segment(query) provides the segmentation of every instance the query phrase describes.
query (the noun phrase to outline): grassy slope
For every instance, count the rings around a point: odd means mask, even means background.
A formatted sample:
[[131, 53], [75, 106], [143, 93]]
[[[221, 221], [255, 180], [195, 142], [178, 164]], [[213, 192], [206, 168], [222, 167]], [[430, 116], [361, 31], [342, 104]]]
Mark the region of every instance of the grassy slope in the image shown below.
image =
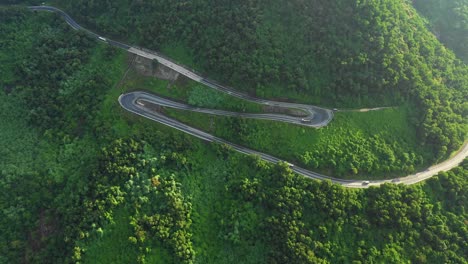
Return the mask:
[[[448, 126], [444, 120], [461, 119], [461, 111], [455, 107], [450, 111], [444, 95], [451, 96], [449, 91], [463, 81], [460, 67], [456, 67], [451, 53], [444, 50], [433, 36], [425, 30], [421, 20], [410, 4], [404, 1], [331, 2], [315, 1], [259, 1], [232, 8], [221, 3], [195, 2], [178, 6], [177, 2], [161, 1], [144, 3], [122, 0], [111, 3], [87, 3], [78, 0], [64, 5], [76, 17], [108, 32], [109, 36], [119, 34], [130, 43], [135, 40], [143, 46], [161, 50], [181, 61], [195, 67], [199, 65], [209, 72], [208, 76], [227, 82], [239, 89], [256, 93], [262, 97], [286, 97], [332, 107], [339, 105], [348, 107], [394, 105], [411, 99], [424, 112], [432, 108], [442, 107], [443, 114], [431, 116], [418, 113], [419, 123], [424, 122], [424, 126], [419, 126], [420, 142], [432, 146], [434, 154], [439, 159], [445, 154], [445, 147], [451, 151], [461, 144], [462, 125]], [[424, 97], [426, 93], [432, 97], [438, 97], [426, 104]], [[455, 98], [462, 98], [462, 93], [453, 92]], [[217, 20], [224, 15], [234, 19]], [[456, 71], [455, 76], [450, 76], [450, 69]], [[447, 70], [438, 66], [447, 63]], [[448, 91], [436, 95], [439, 89]]]
[[[193, 228], [195, 245], [198, 255], [198, 263], [230, 263], [234, 262], [245, 263], [250, 260], [253, 264], [262, 261], [261, 251], [264, 245], [260, 244], [245, 248], [229, 245], [219, 237], [220, 227], [219, 220], [225, 217], [226, 210], [223, 204], [224, 177], [229, 177], [224, 171], [226, 166], [223, 161], [218, 159], [212, 147], [197, 143], [197, 152], [193, 153], [198, 167], [189, 175], [181, 179], [186, 193], [192, 196], [195, 211]], [[327, 137], [340, 137], [340, 130], [345, 129], [351, 130], [362, 127], [366, 128], [365, 133], [383, 133], [387, 131], [394, 137], [401, 137], [411, 143], [415, 134], [407, 133], [406, 108], [401, 108], [397, 110], [387, 110], [381, 113], [375, 112], [363, 114], [353, 113], [338, 115], [336, 122], [341, 126], [327, 128], [328, 132], [320, 130], [311, 130], [313, 136], [300, 136], [309, 132], [302, 132], [304, 128], [298, 127], [283, 126], [279, 124], [271, 125], [280, 131], [276, 136], [284, 140], [285, 135], [295, 135], [303, 142], [289, 143], [294, 147], [302, 147], [306, 144], [318, 143], [327, 144]], [[130, 256], [134, 256], [134, 251], [126, 247], [125, 235], [129, 232], [126, 212], [118, 210], [115, 214], [115, 225], [111, 224], [105, 228], [103, 237], [90, 240], [88, 246], [88, 259], [93, 263], [100, 259], [105, 263], [120, 256], [121, 261]], [[120, 109], [116, 100], [122, 89], [113, 87], [107, 94], [101, 113], [101, 120], [112, 124], [112, 136], [121, 137], [141, 135], [145, 129], [153, 129], [160, 130], [170, 133], [180, 133], [150, 121], [135, 117]], [[26, 131], [24, 137], [16, 134], [18, 144], [11, 143], [15, 146], [24, 146], [25, 150], [35, 149], [34, 144], [23, 144], [31, 140], [23, 140], [30, 137], [28, 133], [35, 134], [31, 130], [26, 128], [27, 124], [14, 112], [8, 112], [17, 102], [2, 95], [2, 106], [5, 106], [2, 120], [9, 120], [1, 137], [8, 134], [12, 135], [17, 131]], [[110, 76], [117, 82], [119, 76], [123, 71], [122, 62], [124, 58], [122, 54], [115, 61], [101, 65], [109, 70]], [[147, 257], [147, 261], [154, 260], [164, 260], [164, 254], [159, 258], [156, 248]], [[269, 146], [263, 141], [257, 142], [253, 139], [252, 144]], [[93, 57], [99, 58], [99, 48]], [[206, 124], [201, 122], [206, 118], [200, 117], [200, 124]], [[14, 160], [19, 161], [19, 157], [15, 155]], [[372, 126], [378, 123], [382, 126]], [[18, 163], [19, 167], [26, 166]], [[58, 149], [58, 145], [51, 148]], [[115, 249], [122, 248], [120, 252]], [[121, 243], [116, 243], [117, 238]], [[104, 254], [104, 250], [110, 252]]]
[[256, 113], [263, 112], [261, 105], [243, 100], [215, 90], [191, 80], [184, 78], [179, 78], [177, 82], [172, 82], [151, 77], [143, 76], [131, 70], [127, 76], [123, 85], [125, 91], [143, 90], [197, 106], [202, 107], [227, 110], [236, 111], [242, 111]]
[[[180, 179], [185, 193], [192, 198], [194, 208], [192, 229], [194, 234], [193, 240], [199, 263], [230, 263], [237, 260], [240, 256], [244, 263], [256, 263], [263, 258], [260, 248], [265, 246], [259, 242], [250, 246], [241, 248], [226, 244], [224, 240], [220, 235], [220, 222], [224, 215], [228, 212], [225, 205], [221, 202], [223, 197], [225, 177], [229, 177], [226, 173], [225, 165], [222, 160], [218, 159], [213, 148], [200, 140], [189, 137], [190, 141], [197, 146], [192, 155], [196, 167], [183, 175], [187, 175]], [[154, 92], [152, 85], [163, 84], [156, 89], [166, 88], [166, 82], [154, 79], [142, 78], [138, 80], [132, 78], [130, 73], [129, 81], [124, 82], [122, 86], [116, 86], [109, 90], [102, 105], [99, 119], [110, 126], [111, 130], [106, 132], [117, 138], [140, 137], [146, 135], [145, 131], [156, 130], [166, 133], [176, 134], [187, 137], [184, 133], [176, 131], [165, 126], [140, 117], [136, 117], [122, 109], [118, 103], [117, 98], [121, 93], [135, 89], [131, 87], [138, 87]], [[99, 249], [114, 246], [113, 238], [117, 236], [113, 230], [127, 230], [126, 227], [117, 227], [120, 225], [129, 226], [123, 219], [125, 214], [120, 211], [114, 215], [115, 223], [104, 227], [104, 233], [109, 232], [108, 237], [94, 238], [86, 242], [86, 248], [89, 248], [90, 252], [85, 259], [94, 263], [94, 256], [99, 255]], [[158, 254], [158, 248], [153, 248], [150, 253], [145, 256], [147, 261], [158, 259], [164, 262], [164, 254]], [[113, 254], [104, 254], [98, 258], [104, 263], [110, 261], [114, 258]], [[119, 254], [118, 257], [126, 257], [135, 255], [130, 252], [126, 254]], [[147, 86], [132, 86], [138, 83], [150, 84]], [[121, 64], [125, 59], [120, 57]]]
[[[197, 127], [238, 143], [279, 156], [292, 161], [297, 161], [301, 155], [317, 146], [328, 147], [333, 140], [339, 144], [346, 144], [348, 134], [358, 134], [367, 137], [378, 135], [389, 141], [394, 141], [404, 145], [406, 151], [412, 151], [429, 159], [424, 149], [417, 145], [415, 129], [408, 119], [409, 111], [408, 107], [401, 107], [394, 109], [362, 113], [353, 112], [337, 113], [330, 126], [319, 130], [273, 122], [253, 120], [246, 120], [246, 124], [257, 128], [250, 130], [243, 138], [224, 128], [229, 127], [229, 118], [210, 116], [202, 114], [179, 111], [167, 108], [165, 112], [180, 120]], [[167, 88], [167, 81], [146, 77], [142, 77], [131, 71], [119, 91], [145, 90], [186, 102], [190, 96], [190, 92], [193, 87], [194, 83], [179, 80], [172, 88]], [[113, 93], [112, 97], [116, 98], [119, 93]], [[111, 98], [109, 102], [115, 102]], [[108, 111], [114, 114], [115, 111]], [[324, 172], [331, 173], [329, 170]]]
[[[271, 153], [296, 162], [306, 151], [310, 151], [318, 145], [326, 149], [329, 142], [334, 141], [333, 148], [338, 148], [346, 143], [346, 134], [359, 134], [365, 138], [378, 135], [384, 138], [389, 145], [396, 142], [402, 146], [404, 152], [413, 152], [417, 155], [422, 157], [426, 163], [414, 165], [419, 166], [426, 166], [432, 158], [427, 150], [417, 144], [416, 129], [409, 120], [410, 112], [406, 107], [401, 107], [396, 111], [388, 110], [379, 112], [338, 114], [331, 127], [318, 131], [311, 131], [307, 129], [266, 122], [247, 120], [247, 124], [259, 125], [256, 131], [249, 130], [243, 139], [222, 128], [226, 121], [221, 121], [215, 126], [216, 134], [250, 147]], [[167, 88], [167, 82], [139, 76], [130, 75], [122, 91], [146, 90], [170, 97], [185, 101], [189, 101], [196, 83], [188, 82], [177, 82], [172, 88]], [[278, 6], [274, 6], [272, 10], [266, 13], [260, 31], [273, 30], [275, 36], [285, 36], [291, 24], [298, 24], [293, 20], [285, 23], [274, 23], [281, 18], [276, 17]], [[196, 68], [197, 64], [194, 57], [184, 43], [175, 43], [177, 44], [163, 46], [162, 51], [176, 60]], [[282, 93], [286, 91], [293, 91], [286, 89], [268, 89], [260, 93], [261, 96], [272, 97], [286, 97], [320, 103], [320, 89], [316, 88], [314, 93], [303, 95], [297, 95], [292, 92]], [[190, 119], [189, 123], [195, 126], [209, 130], [214, 128], [210, 124], [212, 118], [206, 118], [198, 114], [188, 114], [186, 118], [179, 115], [182, 119]], [[234, 110], [240, 103], [235, 99], [220, 95], [215, 92], [211, 93], [206, 88], [200, 88], [207, 90], [206, 93], [223, 97], [218, 108], [230, 109]], [[320, 72], [319, 66], [314, 73], [314, 87], [320, 87], [327, 78], [326, 74]], [[277, 40], [282, 43], [288, 43], [293, 46], [289, 38]], [[254, 106], [246, 105], [248, 110], [259, 110]], [[297, 28], [292, 34], [296, 35], [303, 29]], [[379, 177], [394, 173], [390, 171]], [[217, 120], [225, 120], [222, 118], [213, 118]], [[294, 50], [295, 53], [300, 53], [300, 50]], [[168, 110], [168, 113], [178, 111]], [[271, 86], [278, 86], [274, 82]]]
[[[165, 109], [165, 113], [177, 119], [218, 136], [270, 154], [278, 156], [290, 161], [301, 163], [301, 156], [317, 147], [326, 149], [339, 148], [348, 142], [350, 133], [361, 138], [369, 138], [377, 135], [388, 142], [395, 142], [403, 147], [404, 152], [413, 152], [417, 155], [423, 157], [424, 162], [429, 162], [431, 157], [425, 149], [417, 144], [416, 129], [410, 120], [411, 111], [409, 106], [403, 106], [392, 109], [362, 113], [354, 112], [338, 112], [329, 126], [321, 129], [314, 129], [274, 122], [245, 119], [245, 125], [251, 127], [242, 136], [231, 129], [233, 119], [170, 109]], [[131, 70], [123, 84], [121, 91], [145, 90], [181, 101], [190, 101], [194, 85], [210, 93], [210, 89], [196, 84], [194, 82], [180, 79], [168, 89], [168, 82], [149, 77], [143, 77]], [[241, 100], [225, 95], [220, 102], [221, 108], [238, 111]], [[364, 172], [360, 172], [360, 177], [371, 178], [383, 178], [396, 175], [392, 171], [378, 175], [368, 175]], [[335, 171], [321, 168], [321, 171], [330, 175], [336, 175]], [[254, 103], [242, 108], [255, 111]], [[346, 173], [342, 176], [351, 178], [356, 176]], [[421, 168], [429, 163], [418, 164]], [[219, 92], [211, 91], [218, 96]]]
[[[170, 116], [220, 137], [285, 159], [299, 164], [303, 163], [300, 158], [305, 152], [320, 149], [340, 148], [355, 139], [348, 136], [354, 135], [360, 138], [367, 138], [378, 136], [390, 142], [401, 145], [407, 153], [411, 151], [426, 158], [431, 159], [423, 147], [417, 145], [415, 129], [408, 120], [408, 107], [363, 113], [351, 112], [336, 113], [334, 120], [326, 127], [319, 129], [309, 128], [281, 123], [259, 120], [245, 119], [246, 126], [255, 129], [247, 129], [246, 133], [241, 136], [231, 129], [226, 129], [233, 119], [171, 109], [164, 110]], [[369, 175], [364, 172], [359, 174], [357, 178], [378, 179], [402, 174], [401, 172]], [[336, 170], [320, 170], [328, 175], [337, 176]], [[356, 176], [349, 173], [341, 176], [347, 178], [356, 178]], [[420, 164], [420, 168], [428, 165], [428, 163]], [[340, 153], [336, 158], [340, 159]]]

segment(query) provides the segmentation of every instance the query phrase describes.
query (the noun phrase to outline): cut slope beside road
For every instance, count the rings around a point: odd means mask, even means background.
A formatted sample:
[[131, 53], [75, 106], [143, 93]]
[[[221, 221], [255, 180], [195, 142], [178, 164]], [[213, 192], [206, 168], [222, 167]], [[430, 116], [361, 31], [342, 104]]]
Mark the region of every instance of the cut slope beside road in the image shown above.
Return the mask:
[[[242, 99], [266, 105], [301, 109], [313, 116], [314, 122], [311, 126], [318, 127], [327, 125], [333, 119], [333, 111], [328, 109], [310, 105], [280, 102], [271, 101], [253, 97], [226, 86], [221, 85], [198, 74], [196, 72], [174, 62], [168, 58], [152, 51], [130, 46], [126, 44], [105, 38], [82, 27], [63, 11], [54, 7], [46, 6], [31, 6], [30, 10], [39, 10], [59, 13], [72, 28], [79, 30], [84, 30], [95, 38], [108, 44], [125, 50], [129, 52], [152, 60], [156, 60], [161, 64], [195, 81], [217, 90]], [[137, 101], [140, 95], [134, 93], [119, 96], [119, 102], [124, 109], [144, 117], [164, 124], [205, 140], [229, 145], [234, 149], [242, 153], [257, 155], [267, 161], [276, 163], [282, 160], [270, 155], [242, 147], [189, 126], [146, 108], [142, 105], [138, 105]], [[346, 187], [359, 188], [374, 186], [389, 182], [407, 184], [413, 184], [431, 177], [442, 171], [445, 171], [457, 166], [468, 154], [468, 146], [466, 142], [459, 152], [454, 156], [442, 163], [433, 166], [422, 172], [404, 177], [388, 180], [371, 181], [353, 180], [343, 180], [322, 175], [290, 164], [291, 169], [295, 172], [310, 178], [321, 179], [328, 179], [336, 183]], [[172, 101], [166, 101], [167, 104], [174, 105]], [[202, 111], [207, 111], [216, 114], [211, 110], [206, 109]]]
[[[171, 127], [201, 139], [210, 142], [228, 145], [238, 152], [249, 155], [256, 155], [267, 162], [277, 163], [282, 161], [288, 163], [292, 171], [309, 178], [323, 180], [329, 180], [336, 184], [339, 184], [345, 187], [352, 188], [367, 188], [371, 186], [378, 186], [387, 183], [394, 183], [410, 185], [417, 183], [434, 176], [440, 172], [449, 170], [457, 166], [464, 160], [468, 154], [468, 143], [465, 143], [462, 148], [457, 154], [446, 161], [431, 167], [424, 171], [404, 177], [386, 180], [367, 181], [359, 180], [346, 180], [335, 178], [314, 172], [310, 171], [267, 154], [238, 145], [217, 137], [210, 134], [177, 121], [149, 108], [146, 102], [158, 104], [158, 99], [149, 94], [140, 92], [125, 93], [119, 97], [119, 102], [122, 107], [128, 111], [141, 116]], [[166, 102], [161, 105], [164, 106]]]

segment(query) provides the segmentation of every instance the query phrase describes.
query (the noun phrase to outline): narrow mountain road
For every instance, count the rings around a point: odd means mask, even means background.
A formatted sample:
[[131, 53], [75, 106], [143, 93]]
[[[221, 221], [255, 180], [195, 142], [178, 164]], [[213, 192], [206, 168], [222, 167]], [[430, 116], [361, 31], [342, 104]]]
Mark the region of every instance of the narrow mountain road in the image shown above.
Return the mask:
[[[284, 114], [266, 113], [249, 113], [235, 112], [223, 110], [211, 109], [197, 107], [168, 99], [160, 96], [144, 92], [137, 91], [129, 93], [130, 94], [137, 98], [136, 103], [140, 105], [148, 105], [150, 104], [177, 109], [190, 111], [208, 114], [221, 116], [240, 117], [246, 118], [268, 120], [289, 123], [299, 125], [314, 127], [320, 126], [320, 124], [317, 125], [314, 116], [314, 112], [309, 112], [307, 117], [296, 117]], [[307, 122], [303, 121], [307, 118]], [[304, 111], [308, 111], [305, 108]]]
[[[170, 60], [155, 52], [138, 48], [119, 42], [107, 39], [83, 28], [62, 10], [48, 6], [31, 6], [30, 9], [34, 11], [48, 11], [60, 14], [70, 26], [77, 30], [83, 30], [99, 40], [132, 53], [152, 60], [156, 60], [161, 64], [193, 80], [217, 90], [242, 99], [266, 105], [300, 109], [309, 114], [307, 122], [297, 119], [290, 119], [280, 120], [287, 115], [257, 114], [243, 114], [217, 110], [196, 108], [143, 92], [135, 92], [124, 94], [119, 97], [119, 104], [128, 111], [141, 116], [166, 125], [204, 140], [227, 145], [239, 152], [250, 155], [256, 155], [268, 162], [277, 163], [282, 160], [267, 154], [246, 148], [242, 146], [229, 142], [165, 116], [160, 113], [149, 108], [147, 104], [154, 104], [186, 110], [211, 114], [244, 116], [245, 117], [267, 119], [317, 127], [325, 126], [332, 120], [333, 114], [332, 110], [309, 105], [279, 102], [271, 101], [253, 97], [217, 83], [203, 77], [191, 70]], [[358, 180], [343, 180], [316, 173], [288, 163], [293, 171], [306, 177], [323, 180], [328, 180], [348, 188], [366, 188], [370, 186], [377, 186], [386, 183], [398, 183], [410, 185], [432, 177], [442, 171], [447, 171], [457, 166], [468, 156], [468, 143], [465, 143], [458, 153], [446, 161], [433, 166], [422, 172], [404, 177], [387, 180], [368, 181]]]
[[[147, 103], [151, 102], [152, 103], [154, 99], [149, 94], [137, 92], [120, 95], [119, 102], [122, 107], [128, 111], [141, 116], [166, 125], [209, 142], [213, 142], [230, 146], [233, 149], [241, 153], [249, 155], [257, 155], [262, 159], [269, 162], [276, 163], [281, 162], [282, 160], [273, 156], [244, 147], [230, 142], [190, 126], [168, 117], [160, 113], [149, 108]], [[344, 185], [353, 183], [354, 181], [343, 180], [330, 177], [306, 170], [287, 162], [292, 170], [307, 177], [322, 180], [330, 180], [335, 183]]]

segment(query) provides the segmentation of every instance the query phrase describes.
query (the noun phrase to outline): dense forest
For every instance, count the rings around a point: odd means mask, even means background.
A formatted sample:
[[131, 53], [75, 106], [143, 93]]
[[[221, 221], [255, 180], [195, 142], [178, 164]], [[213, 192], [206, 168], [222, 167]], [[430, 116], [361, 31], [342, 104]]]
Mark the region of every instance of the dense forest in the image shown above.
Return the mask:
[[468, 0], [413, 0], [413, 4], [420, 13], [429, 20], [428, 26], [431, 30], [444, 45], [451, 49], [466, 63], [468, 63], [468, 12], [467, 8], [468, 4]]
[[79, 20], [98, 30], [115, 37], [157, 50], [164, 50], [175, 43], [182, 43], [192, 54], [198, 68], [226, 83], [261, 96], [285, 96], [310, 98], [309, 102], [334, 106], [345, 106], [398, 105], [404, 102], [414, 103], [415, 117], [413, 121], [418, 125], [420, 143], [430, 146], [436, 157], [440, 158], [459, 147], [466, 136], [466, 101], [468, 82], [468, 67], [438, 42], [437, 38], [427, 30], [423, 21], [407, 1], [272, 1], [252, 0], [241, 4], [225, 1], [125, 1], [111, 2], [67, 1], [61, 4]]
[[[39, 12], [35, 16], [23, 8], [1, 8], [0, 13], [0, 228], [0, 263], [329, 263], [464, 263], [468, 260], [466, 218], [468, 162], [421, 184], [410, 186], [391, 184], [364, 190], [345, 189], [326, 181], [315, 181], [293, 174], [286, 164], [268, 164], [255, 157], [241, 155], [224, 146], [207, 144], [161, 125], [133, 117], [119, 108], [116, 98], [122, 90], [116, 86], [125, 70], [125, 54], [91, 39], [80, 31], [74, 31], [61, 19], [53, 14]], [[429, 56], [444, 72], [432, 70], [422, 57], [413, 76], [416, 80], [420, 71], [432, 72], [427, 78], [436, 82], [434, 87], [421, 84], [421, 90], [412, 90], [408, 96], [415, 98], [426, 92], [424, 105], [438, 108], [425, 122], [434, 122], [438, 137], [452, 150], [463, 140], [464, 131], [454, 123], [461, 122], [467, 104], [458, 104], [466, 94], [466, 80], [461, 78], [458, 71], [467, 69], [438, 44], [432, 44], [444, 54]], [[257, 30], [255, 21], [259, 3], [251, 1], [243, 5], [232, 6], [228, 3], [204, 7], [206, 1], [178, 2], [133, 2], [142, 15], [131, 22], [145, 25], [146, 13], [160, 6], [158, 19], [179, 23], [202, 12], [187, 12], [192, 8], [210, 8], [205, 21], [229, 13], [230, 20], [214, 24], [212, 34], [219, 34], [225, 23], [247, 29], [221, 39], [202, 40], [194, 46], [210, 40], [215, 48], [219, 41], [235, 42], [237, 34], [253, 34], [251, 40], [256, 41], [255, 34], [271, 35]], [[172, 31], [161, 23], [147, 38], [138, 40], [159, 47], [181, 32]], [[132, 32], [118, 19], [113, 30], [110, 17], [102, 16], [99, 25], [113, 34], [123, 36]], [[234, 82], [251, 69], [241, 68], [230, 76], [222, 74], [231, 65], [220, 67], [218, 75]], [[280, 6], [271, 5], [287, 12], [288, 8], [298, 8], [293, 1]], [[87, 2], [97, 12], [106, 5], [111, 3]], [[221, 51], [213, 49], [211, 56], [226, 60]], [[331, 12], [331, 4], [324, 4], [317, 12]], [[168, 10], [191, 13], [186, 16], [177, 16]], [[264, 53], [247, 58], [262, 61]], [[437, 126], [441, 120], [448, 123], [445, 130]], [[117, 14], [124, 11], [114, 7], [108, 10]], [[243, 8], [249, 8], [249, 17], [244, 18]], [[266, 19], [274, 14], [262, 14], [259, 19]], [[344, 72], [353, 70], [340, 63]], [[198, 61], [209, 55], [197, 54]], [[261, 85], [266, 69], [258, 79]], [[271, 25], [270, 30], [285, 30]], [[82, 1], [74, 1], [74, 5], [82, 6]], [[420, 114], [429, 115], [425, 107]], [[451, 128], [456, 135], [446, 134]], [[210, 68], [210, 61], [202, 67]]]

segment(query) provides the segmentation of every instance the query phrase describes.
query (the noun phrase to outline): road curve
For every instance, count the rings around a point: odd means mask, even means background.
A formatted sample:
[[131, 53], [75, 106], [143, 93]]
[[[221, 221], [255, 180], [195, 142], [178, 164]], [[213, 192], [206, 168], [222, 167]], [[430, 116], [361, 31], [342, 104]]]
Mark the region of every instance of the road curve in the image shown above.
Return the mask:
[[[229, 94], [236, 97], [261, 104], [300, 109], [312, 114], [315, 121], [313, 126], [318, 127], [327, 125], [333, 117], [333, 111], [327, 109], [309, 105], [289, 103], [270, 101], [253, 97], [217, 83], [211, 80], [202, 77], [193, 71], [183, 66], [179, 65], [167, 58], [155, 52], [133, 47], [123, 43], [104, 38], [90, 31], [83, 28], [78, 24], [67, 14], [63, 11], [54, 7], [48, 6], [32, 6], [28, 9], [55, 12], [63, 16], [67, 23], [76, 30], [80, 29], [85, 31], [99, 40], [103, 41], [113, 46], [124, 49], [131, 53], [151, 59], [155, 59], [160, 63], [191, 79], [206, 85], [212, 88]], [[268, 162], [277, 163], [283, 160], [270, 155], [243, 147], [184, 124], [176, 120], [167, 117], [157, 112], [145, 107], [145, 101], [150, 103], [154, 100], [158, 100], [153, 96], [140, 92], [134, 92], [121, 95], [119, 98], [119, 102], [122, 107], [128, 111], [141, 116], [166, 125], [209, 142], [214, 142], [231, 146], [235, 151], [250, 155], [256, 155]], [[468, 142], [465, 143], [458, 153], [444, 162], [435, 165], [422, 172], [404, 177], [387, 180], [368, 181], [358, 180], [343, 180], [316, 173], [288, 163], [293, 171], [306, 177], [321, 180], [329, 180], [344, 187], [355, 188], [366, 188], [372, 186], [377, 186], [386, 183], [395, 183], [408, 185], [417, 183], [433, 176], [442, 171], [447, 171], [459, 165], [468, 155]], [[164, 103], [174, 106], [174, 102], [166, 100]], [[199, 110], [200, 111], [217, 111], [207, 109]], [[176, 107], [189, 107], [183, 104]], [[224, 115], [228, 112], [224, 110]]]
[[174, 62], [163, 56], [153, 51], [132, 47], [127, 51], [129, 52], [151, 60], [156, 60], [161, 64], [187, 77], [188, 78], [205, 85], [211, 88], [241, 99], [252, 102], [268, 106], [297, 109], [301, 110], [309, 115], [303, 118], [311, 120], [311, 122], [307, 125], [318, 128], [325, 126], [333, 119], [333, 111], [329, 109], [319, 107], [311, 105], [292, 103], [274, 101], [257, 98], [241, 92], [229, 87], [221, 85], [214, 81], [203, 77], [191, 70]]
[[[53, 12], [58, 14], [62, 16], [67, 23], [68, 24], [74, 29], [77, 30], [82, 30], [99, 40], [102, 40], [99, 35], [87, 29], [82, 27], [75, 21], [66, 13], [62, 10], [51, 6], [29, 6], [28, 8], [33, 11], [44, 11]], [[131, 48], [132, 47], [128, 45], [120, 42], [108, 39], [106, 39], [106, 42], [111, 45], [122, 49], [127, 50]]]
[[[252, 102], [268, 106], [283, 108], [299, 109], [307, 115], [301, 118], [293, 117], [285, 118], [287, 115], [276, 115], [273, 120], [281, 121], [281, 117], [288, 122], [317, 128], [325, 126], [333, 119], [333, 112], [332, 110], [311, 105], [272, 101], [254, 97], [236, 90], [232, 88], [221, 85], [214, 81], [204, 77], [197, 73], [195, 71], [177, 63], [166, 57], [156, 52], [149, 50], [132, 46], [105, 38], [82, 27], [67, 14], [63, 11], [57, 8], [49, 6], [30, 6], [29, 9], [36, 11], [44, 11], [55, 12], [61, 15], [70, 26], [77, 30], [83, 30], [98, 40], [106, 42], [111, 45], [125, 50], [133, 54], [152, 60], [156, 60], [161, 64], [169, 68], [190, 79], [205, 85], [211, 88], [228, 94], [235, 97]], [[302, 118], [307, 122], [301, 122]], [[262, 118], [266, 119], [270, 118]]]
[[148, 104], [148, 103], [165, 107], [202, 113], [223, 116], [240, 117], [247, 118], [268, 120], [289, 123], [299, 125], [314, 127], [316, 126], [317, 119], [314, 117], [313, 113], [309, 113], [308, 117], [310, 121], [304, 122], [304, 117], [296, 117], [288, 115], [283, 114], [267, 113], [244, 113], [213, 109], [202, 108], [174, 101], [157, 95], [139, 91], [128, 93], [131, 94], [136, 98], [137, 98], [136, 103], [140, 105]]
[[[149, 109], [145, 103], [146, 102], [150, 102], [154, 98], [148, 98], [149, 94], [138, 92], [129, 93], [120, 95], [119, 100], [121, 106], [128, 111], [141, 116], [163, 124], [199, 138], [209, 142], [213, 142], [228, 145], [238, 152], [249, 155], [257, 155], [262, 159], [269, 162], [276, 163], [280, 162], [282, 160], [270, 155], [243, 147], [207, 133], [198, 129], [192, 127], [173, 119], [163, 115], [156, 111]], [[330, 177], [306, 170], [287, 162], [292, 170], [307, 177], [315, 179], [326, 180], [330, 180], [335, 183], [344, 185], [352, 183], [355, 181], [341, 180]]]
[[[165, 116], [160, 113], [149, 108], [148, 103], [155, 103], [159, 105], [165, 105], [164, 98], [162, 103], [152, 95], [142, 92], [131, 92], [133, 93], [122, 94], [119, 98], [119, 102], [122, 107], [128, 111], [141, 116], [168, 126], [209, 142], [213, 142], [227, 145], [231, 147], [235, 150], [244, 154], [251, 155], [256, 155], [267, 162], [277, 163], [283, 160], [273, 156], [238, 145], [212, 135]], [[411, 175], [405, 177], [386, 180], [367, 181], [359, 180], [346, 180], [335, 178], [314, 172], [305, 169], [285, 161], [283, 161], [289, 164], [292, 171], [309, 178], [323, 180], [329, 180], [335, 184], [339, 184], [345, 187], [354, 188], [367, 188], [371, 186], [378, 186], [385, 183], [390, 183], [411, 185], [432, 177], [440, 172], [449, 170], [461, 163], [468, 154], [468, 143], [465, 143], [459, 152], [455, 156], [444, 162], [433, 166], [422, 172]], [[179, 109], [190, 110], [183, 108], [187, 105], [181, 104]], [[169, 104], [174, 104], [170, 100]], [[168, 107], [174, 107], [171, 105]]]

